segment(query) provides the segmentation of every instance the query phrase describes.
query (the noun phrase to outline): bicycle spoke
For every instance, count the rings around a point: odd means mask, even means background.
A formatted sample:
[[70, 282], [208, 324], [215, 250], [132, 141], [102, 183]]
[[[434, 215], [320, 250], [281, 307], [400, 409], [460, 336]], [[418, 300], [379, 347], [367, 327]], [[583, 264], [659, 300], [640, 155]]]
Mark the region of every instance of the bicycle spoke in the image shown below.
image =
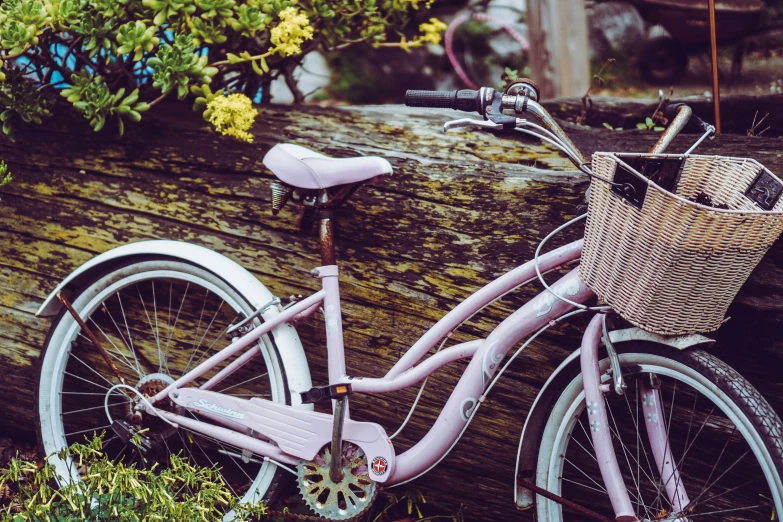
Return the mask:
[[563, 477], [563, 481], [566, 482], [571, 483], [590, 490], [603, 493], [607, 493], [605, 489], [600, 489], [584, 484], [580, 483], [576, 481], [564, 478]]
[[115, 384], [104, 377], [104, 376], [97, 372], [94, 368], [83, 361], [77, 356], [72, 352], [68, 356], [73, 358], [87, 368], [93, 373], [105, 381], [109, 386], [113, 386]]
[[[204, 300], [202, 304], [202, 307], [197, 325], [195, 332], [195, 336], [197, 337], [200, 330], [200, 327], [203, 317], [209, 292], [208, 289], [205, 293]], [[199, 342], [198, 346], [194, 346], [194, 348], [192, 352], [189, 360], [182, 373], [186, 373], [192, 361], [194, 356], [201, 344], [203, 340], [203, 335]], [[206, 336], [206, 330], [204, 334]]]
[[[161, 357], [161, 351], [160, 342], [157, 336], [155, 329], [152, 324], [152, 321], [147, 310], [146, 305], [142, 296], [140, 286], [136, 285], [138, 295], [145, 315], [146, 315], [148, 324], [156, 343], [159, 361]], [[157, 370], [160, 371], [160, 364]]]
[[[102, 404], [97, 406], [76, 410], [61, 413], [63, 415], [67, 415], [100, 409], [104, 409], [106, 407]], [[121, 406], [126, 404], [131, 401], [127, 401], [123, 402], [108, 404], [109, 407], [117, 406]]]
[[100, 388], [104, 389], [108, 391], [109, 389], [108, 387], [101, 385], [87, 379], [81, 377], [72, 373], [65, 371], [64, 374], [67, 375], [71, 376], [82, 381], [92, 384]]
[[217, 393], [223, 393], [226, 391], [249, 382], [268, 375], [268, 372], [263, 373], [258, 375], [241, 382], [228, 387], [218, 391]]
[[[195, 363], [194, 367], [197, 367], [211, 350], [214, 346], [222, 337], [227, 330], [228, 330], [229, 326], [227, 325], [221, 332], [203, 352], [200, 357]], [[236, 322], [239, 317], [244, 317], [244, 315], [240, 313], [236, 313], [233, 319], [228, 323], [231, 324]]]
[[159, 363], [158, 369], [159, 373], [163, 371], [163, 360], [162, 349], [160, 343], [160, 332], [158, 320], [157, 306], [157, 302], [155, 288], [155, 281], [153, 278], [151, 281], [152, 294], [153, 308], [153, 314], [155, 318], [155, 336], [157, 343]]
[[745, 507], [733, 508], [708, 512], [704, 513], [693, 514], [689, 514], [686, 516], [690, 519], [709, 515], [722, 514], [739, 511], [759, 508], [760, 507], [766, 507], [762, 504], [757, 504], [757, 505]]
[[[641, 470], [653, 486], [657, 489], [656, 481], [652, 478], [654, 475], [651, 464], [644, 445], [640, 444], [643, 451], [649, 472]], [[605, 402], [607, 410], [608, 411], [614, 425], [617, 430], [617, 425], [614, 419], [614, 415], [606, 397], [605, 398]], [[624, 453], [627, 449], [621, 438], [618, 430], [613, 433], [623, 446]], [[636, 432], [639, 433], [638, 425], [634, 426]], [[641, 506], [646, 509], [646, 504]], [[634, 458], [632, 454], [630, 458]], [[640, 462], [636, 464], [640, 466]], [[610, 430], [611, 432], [611, 426], [609, 426]]]
[[698, 502], [704, 494], [713, 488], [718, 481], [722, 478], [742, 460], [751, 450], [749, 449], [742, 455], [733, 463], [713, 482], [703, 490], [696, 499], [692, 502], [695, 506]]
[[[199, 341], [198, 347], [196, 349], [200, 348], [203, 341], [213, 324], [225, 301], [221, 301], [221, 303], [212, 318], [204, 333]], [[196, 364], [196, 366], [198, 365], [206, 354], [220, 337], [219, 335], [203, 353], [199, 358]], [[184, 374], [190, 366], [193, 356], [196, 353], [195, 350], [191, 357], [182, 374]]]
[[[131, 365], [129, 361], [124, 357], [121, 359], [112, 351], [104, 348], [104, 352], [105, 351], [114, 359], [121, 364], [126, 367], [134, 373], [137, 373], [137, 369]], [[83, 334], [82, 335], [81, 331], [76, 333], [84, 342], [86, 346], [93, 346], [92, 341]]]
[[[609, 413], [609, 417], [615, 429], [613, 431], [609, 425], [610, 432], [611, 432], [620, 443], [620, 444], [633, 480], [633, 468], [630, 462], [629, 457], [630, 452], [621, 438], [613, 412], [607, 401], [607, 410]], [[651, 518], [647, 505], [644, 502], [639, 482], [634, 479], [634, 483], [636, 490], [636, 496], [637, 506], [640, 505], [644, 510], [648, 518]], [[626, 490], [630, 496], [634, 495], [626, 486]], [[634, 458], [632, 454], [630, 458]]]
[[120, 291], [117, 291], [116, 295], [119, 303], [121, 312], [128, 336], [129, 346], [132, 355], [141, 373], [141, 366], [136, 355], [136, 351], [133, 342], [124, 308], [122, 303]]
[[[125, 364], [141, 378], [141, 370], [139, 365], [134, 366], [129, 359], [125, 356], [123, 352], [94, 320], [91, 315], [90, 321], [101, 333], [104, 337], [117, 352], [116, 356], [113, 351], [105, 350], [112, 356], [119, 361], [117, 355], [121, 356]], [[116, 327], [119, 328], [109, 313], [106, 310], [105, 312], [110, 318]], [[123, 345], [127, 347], [125, 340], [120, 332], [120, 336], [123, 341]], [[91, 341], [85, 337], [86, 340], [91, 343]]]
[[567, 463], [568, 463], [583, 475], [600, 489], [602, 492], [607, 493], [606, 489], [575, 464], [566, 457], [563, 457]]
[[66, 433], [65, 434], [66, 437], [90, 432], [96, 432], [99, 430], [103, 430], [110, 427], [110, 425], [106, 425], [94, 428], [90, 428], [83, 430], [74, 432]]
[[188, 282], [185, 289], [174, 323], [171, 328], [164, 353], [164, 357], [168, 360], [168, 353], [171, 341], [173, 334], [176, 330], [176, 326], [177, 324], [189, 289], [190, 283]]

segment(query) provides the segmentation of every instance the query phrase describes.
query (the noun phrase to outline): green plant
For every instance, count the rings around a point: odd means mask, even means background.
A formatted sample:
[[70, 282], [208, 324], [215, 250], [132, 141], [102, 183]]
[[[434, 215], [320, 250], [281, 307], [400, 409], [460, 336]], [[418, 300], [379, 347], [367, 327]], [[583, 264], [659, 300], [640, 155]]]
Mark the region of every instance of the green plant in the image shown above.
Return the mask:
[[13, 494], [11, 500], [0, 512], [1, 522], [73, 522], [87, 520], [96, 522], [109, 521], [129, 522], [177, 520], [219, 522], [227, 510], [234, 509], [239, 520], [255, 520], [266, 513], [265, 504], [238, 505], [217, 469], [192, 467], [186, 460], [173, 455], [165, 468], [141, 469], [108, 459], [102, 452], [102, 435], [84, 444], [75, 444], [69, 449], [83, 480], [55, 489], [51, 485], [56, 476], [55, 468], [47, 463], [40, 468], [36, 463], [14, 458], [0, 473], [0, 489], [9, 488]]
[[[362, 43], [378, 47], [392, 46], [407, 49], [437, 42], [446, 25], [434, 18], [419, 26], [419, 35], [406, 39], [404, 29], [416, 11], [429, 8], [431, 0], [135, 0], [6, 0], [0, 4], [0, 101], [4, 133], [13, 139], [14, 128], [24, 123], [39, 123], [51, 110], [58, 90], [90, 123], [97, 132], [112, 120], [122, 134], [126, 122], [140, 120], [143, 113], [174, 93], [178, 99], [202, 98], [206, 88], [212, 96], [239, 94], [258, 100], [274, 78], [284, 74], [295, 90], [292, 72], [306, 54], [316, 49], [339, 50]], [[195, 108], [202, 111], [206, 105], [200, 102]]]
[[13, 178], [11, 173], [7, 165], [4, 161], [0, 161], [0, 187], [4, 186], [11, 182]]
[[656, 132], [660, 132], [664, 130], [664, 127], [656, 125], [656, 124], [651, 117], [647, 117], [644, 122], [637, 123], [636, 125], [637, 129], [644, 130], [653, 130]]
[[603, 126], [609, 130], [620, 131], [624, 130], [623, 129], [622, 127], [614, 127], [610, 124], [604, 121]]
[[426, 500], [421, 492], [415, 489], [409, 489], [402, 496], [398, 497], [393, 494], [385, 494], [386, 499], [386, 503], [377, 513], [371, 512], [367, 519], [370, 522], [380, 522], [393, 521], [415, 517], [418, 522], [430, 522], [436, 520], [449, 520], [452, 522], [464, 522], [465, 505], [461, 505], [457, 512], [450, 515], [441, 515], [441, 514], [425, 516], [422, 512], [423, 504], [426, 504]]

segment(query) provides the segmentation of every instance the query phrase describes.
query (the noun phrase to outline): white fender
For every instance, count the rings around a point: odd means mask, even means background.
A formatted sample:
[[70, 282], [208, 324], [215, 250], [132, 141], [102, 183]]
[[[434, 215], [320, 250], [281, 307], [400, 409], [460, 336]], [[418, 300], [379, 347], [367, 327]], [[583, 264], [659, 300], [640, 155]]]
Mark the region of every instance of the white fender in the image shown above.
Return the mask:
[[[519, 508], [524, 509], [531, 507], [535, 497], [533, 493], [517, 484], [517, 479], [521, 470], [534, 469], [538, 456], [535, 452], [535, 447], [546, 420], [546, 406], [538, 408], [544, 402], [542, 398], [554, 393], [549, 387], [570, 365], [579, 364], [581, 347], [567, 357], [549, 377], [539, 392], [527, 415], [519, 443], [516, 463], [514, 493], [514, 501]], [[644, 331], [637, 327], [610, 331], [609, 336], [612, 343], [620, 343], [630, 341], [651, 341], [670, 346], [680, 350], [684, 350], [693, 346], [716, 342], [712, 339], [698, 334], [675, 336], [665, 336]]]
[[[50, 316], [58, 313], [62, 306], [56, 295], [64, 289], [67, 296], [69, 290], [87, 280], [90, 273], [97, 269], [104, 269], [116, 262], [131, 257], [164, 256], [188, 262], [215, 274], [246, 296], [254, 307], [258, 307], [272, 300], [274, 296], [258, 279], [236, 262], [207, 248], [190, 243], [167, 240], [154, 240], [137, 242], [121, 246], [100, 254], [78, 268], [56, 287], [43, 303], [37, 312], [36, 316]], [[302, 345], [295, 328], [290, 325], [284, 324], [271, 331], [277, 344], [291, 394], [292, 404], [301, 405], [299, 393], [308, 391], [312, 386], [309, 368]], [[263, 319], [268, 320], [282, 312], [278, 305], [263, 314]]]

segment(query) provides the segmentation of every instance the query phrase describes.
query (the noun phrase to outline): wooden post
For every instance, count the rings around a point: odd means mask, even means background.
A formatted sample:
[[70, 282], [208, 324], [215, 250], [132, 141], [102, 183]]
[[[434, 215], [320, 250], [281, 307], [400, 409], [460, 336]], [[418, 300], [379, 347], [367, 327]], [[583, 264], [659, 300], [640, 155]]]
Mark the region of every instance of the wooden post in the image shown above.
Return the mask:
[[587, 27], [587, 21], [584, 0], [528, 0], [528, 23], [530, 42], [530, 61], [534, 79], [540, 85], [542, 98], [583, 96], [589, 85], [589, 69]]
[[716, 33], [715, 10], [715, 0], [709, 0], [708, 4], [710, 25], [711, 51], [712, 74], [713, 88], [714, 114], [715, 124], [717, 133], [721, 132], [720, 105], [719, 74], [717, 56], [717, 42]]

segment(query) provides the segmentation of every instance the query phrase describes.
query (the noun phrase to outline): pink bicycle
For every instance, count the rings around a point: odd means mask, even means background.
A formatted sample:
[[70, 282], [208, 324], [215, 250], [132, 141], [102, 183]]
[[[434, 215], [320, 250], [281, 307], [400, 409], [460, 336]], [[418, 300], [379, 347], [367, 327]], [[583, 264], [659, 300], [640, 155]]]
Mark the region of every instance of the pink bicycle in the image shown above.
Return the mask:
[[[581, 240], [542, 254], [489, 283], [448, 313], [419, 339], [384, 376], [357, 375], [357, 369], [346, 369], [332, 211], [365, 181], [392, 173], [391, 165], [381, 157], [334, 159], [292, 144], [277, 145], [265, 156], [265, 164], [280, 179], [273, 186], [273, 213], [290, 200], [302, 206], [304, 221], [318, 225], [323, 263], [310, 274], [320, 280], [321, 290], [284, 304], [243, 267], [204, 247], [172, 241], [141, 242], [113, 249], [84, 264], [56, 288], [37, 312], [41, 316], [55, 316], [40, 359], [38, 403], [40, 445], [56, 468], [61, 484], [80, 480], [80, 472], [66, 452], [58, 452], [87, 435], [105, 432], [104, 448], [109, 456], [141, 465], [167, 462], [170, 454], [181, 453], [197, 466], [219, 466], [226, 483], [243, 503], [272, 499], [289, 471], [296, 477], [302, 495], [314, 513], [329, 520], [346, 520], [364, 515], [379, 490], [418, 478], [439, 463], [458, 441], [497, 380], [531, 340], [551, 326], [578, 314], [593, 314], [580, 346], [550, 377], [536, 399], [524, 426], [517, 459], [515, 505], [535, 509], [538, 521], [585, 520], [649, 521], [774, 520], [783, 509], [783, 425], [771, 407], [742, 376], [703, 349], [712, 340], [699, 334], [659, 335], [628, 324], [584, 284], [577, 266], [508, 317], [485, 338], [445, 347], [451, 333], [469, 318], [507, 293], [577, 262], [590, 244]], [[408, 105], [474, 110], [486, 118], [450, 121], [445, 126], [519, 130], [556, 144], [578, 168], [592, 177], [591, 213], [604, 183], [608, 197], [625, 209], [641, 208], [654, 199], [659, 182], [651, 181], [649, 162], [643, 168], [620, 155], [603, 155], [601, 160], [629, 166], [614, 173], [598, 172], [598, 159], [591, 166], [537, 100], [536, 86], [526, 81], [514, 83], [505, 93], [489, 89], [448, 93], [409, 91]], [[440, 367], [467, 358], [469, 363], [431, 430], [409, 450], [397, 454], [392, 438], [382, 425], [354, 420], [347, 408], [351, 393], [386, 394], [419, 384]], [[305, 355], [293, 324], [321, 310], [325, 320], [329, 382], [313, 387]], [[682, 106], [653, 152], [661, 153], [690, 118], [690, 108]], [[777, 181], [751, 181], [746, 198], [751, 204], [768, 204]], [[664, 166], [656, 172], [678, 172], [701, 156], [650, 156]], [[332, 414], [314, 412], [313, 403], [332, 401]], [[676, 321], [687, 314], [669, 310], [664, 317]], [[647, 178], [620, 179], [640, 169]], [[753, 209], [742, 214], [745, 220], [755, 216]], [[680, 170], [666, 170], [674, 159]], [[702, 139], [714, 130], [707, 124]]]

